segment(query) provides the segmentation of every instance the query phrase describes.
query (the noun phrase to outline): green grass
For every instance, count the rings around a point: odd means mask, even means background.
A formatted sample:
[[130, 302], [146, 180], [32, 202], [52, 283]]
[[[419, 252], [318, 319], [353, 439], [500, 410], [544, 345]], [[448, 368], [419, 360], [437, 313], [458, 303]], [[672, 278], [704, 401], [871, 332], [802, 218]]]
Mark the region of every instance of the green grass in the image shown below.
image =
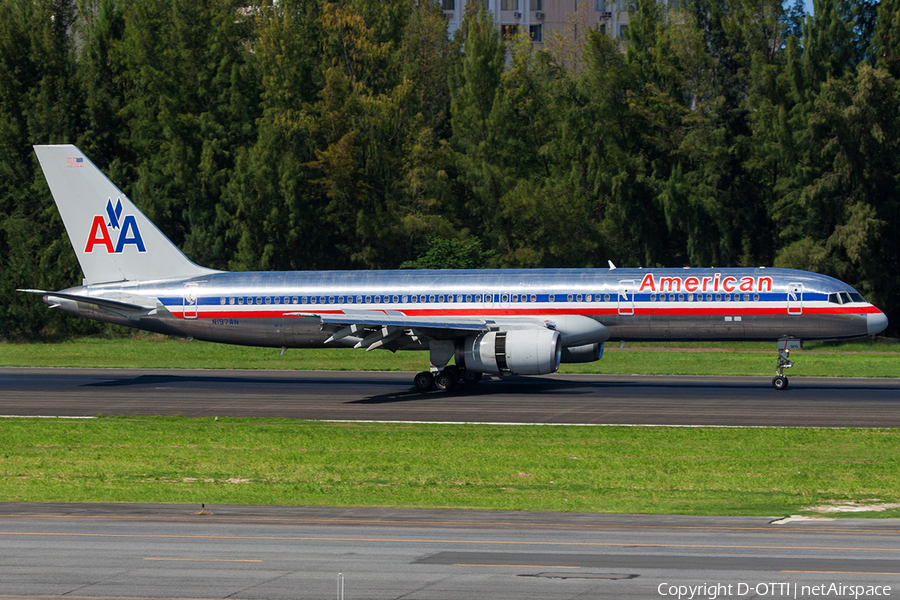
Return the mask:
[[[326, 423], [258, 419], [106, 418], [92, 420], [2, 419], [0, 427], [0, 501], [81, 502], [128, 502], [444, 508], [670, 514], [779, 516], [805, 513], [804, 508], [832, 501], [897, 501], [900, 496], [900, 430], [878, 429], [608, 427]], [[870, 516], [900, 516], [895, 510]]]
[[[279, 349], [253, 348], [183, 340], [150, 335], [121, 338], [84, 338], [54, 343], [20, 343], [0, 342], [0, 366], [156, 368], [355, 370], [418, 371], [428, 368], [428, 355], [424, 352], [407, 352], [365, 351], [342, 348], [290, 350], [282, 357]], [[608, 344], [602, 360], [594, 363], [562, 365], [561, 373], [737, 375], [769, 375], [774, 373], [776, 354], [775, 343], [752, 343], [728, 344], [674, 343], [670, 344], [627, 344], [625, 350], [619, 350], [617, 344]], [[786, 373], [792, 376], [839, 376], [900, 377], [900, 342], [858, 342], [844, 345], [808, 344], [803, 350], [791, 353], [796, 366]]]

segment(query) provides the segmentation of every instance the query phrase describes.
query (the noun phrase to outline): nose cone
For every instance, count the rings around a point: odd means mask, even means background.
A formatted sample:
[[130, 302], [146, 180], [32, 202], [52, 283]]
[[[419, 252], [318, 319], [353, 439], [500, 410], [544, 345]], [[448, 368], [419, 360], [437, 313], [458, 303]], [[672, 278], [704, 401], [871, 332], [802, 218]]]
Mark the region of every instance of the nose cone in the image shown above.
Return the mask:
[[867, 314], [867, 331], [869, 336], [871, 336], [881, 332], [888, 326], [888, 320], [886, 316], [883, 312], [877, 311], [879, 312]]

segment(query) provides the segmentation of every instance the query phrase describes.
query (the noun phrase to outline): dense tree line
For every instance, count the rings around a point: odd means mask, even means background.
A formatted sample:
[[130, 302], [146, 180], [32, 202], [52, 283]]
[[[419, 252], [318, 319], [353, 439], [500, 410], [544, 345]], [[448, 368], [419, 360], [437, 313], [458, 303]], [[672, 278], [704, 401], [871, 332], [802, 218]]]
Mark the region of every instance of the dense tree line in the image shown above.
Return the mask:
[[75, 142], [197, 263], [221, 269], [362, 269], [444, 265], [522, 267], [648, 266], [785, 266], [811, 270], [843, 278], [900, 320], [900, 180], [900, 0], [815, 0], [813, 15], [805, 15], [800, 3], [786, 10], [780, 0], [633, 0], [627, 42], [593, 29], [559, 32], [538, 50], [524, 35], [504, 40], [489, 14], [472, 8], [451, 40], [438, 3], [410, 0], [282, 0], [251, 7], [239, 0], [0, 0], [0, 336], [93, 332], [99, 325], [60, 317], [16, 287], [58, 289], [80, 282], [80, 272], [30, 145]]

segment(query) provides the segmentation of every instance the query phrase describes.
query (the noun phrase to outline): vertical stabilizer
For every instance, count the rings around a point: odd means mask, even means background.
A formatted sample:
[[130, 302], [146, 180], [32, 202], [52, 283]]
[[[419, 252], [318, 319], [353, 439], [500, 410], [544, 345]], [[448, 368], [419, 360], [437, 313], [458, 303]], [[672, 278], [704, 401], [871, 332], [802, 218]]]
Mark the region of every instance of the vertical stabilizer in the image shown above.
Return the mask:
[[191, 277], [217, 272], [194, 264], [74, 145], [33, 146], [85, 276], [84, 284]]

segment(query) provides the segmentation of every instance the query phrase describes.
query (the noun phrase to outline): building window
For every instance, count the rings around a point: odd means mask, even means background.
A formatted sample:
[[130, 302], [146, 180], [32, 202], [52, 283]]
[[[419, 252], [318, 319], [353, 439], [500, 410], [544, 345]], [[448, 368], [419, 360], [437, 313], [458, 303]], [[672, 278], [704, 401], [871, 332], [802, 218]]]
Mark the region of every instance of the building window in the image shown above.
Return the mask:
[[601, 12], [605, 12], [607, 10], [606, 7], [606, 0], [595, 0], [595, 11]]
[[624, 40], [628, 40], [628, 25], [626, 24], [620, 24], [619, 27], [618, 36]]
[[512, 24], [502, 24], [501, 27], [501, 33], [504, 38], [509, 39], [513, 38], [516, 34], [518, 29], [518, 25]]
[[543, 11], [543, 0], [532, 0], [531, 5], [531, 10], [536, 11]]
[[515, 11], [519, 11], [519, 0], [501, 0], [501, 10]]
[[445, 10], [451, 11], [455, 10], [455, 0], [442, 0], [442, 9]]
[[542, 36], [542, 24], [537, 24], [535, 25], [529, 25], [529, 33], [532, 41], [536, 43], [540, 43], [543, 41]]

